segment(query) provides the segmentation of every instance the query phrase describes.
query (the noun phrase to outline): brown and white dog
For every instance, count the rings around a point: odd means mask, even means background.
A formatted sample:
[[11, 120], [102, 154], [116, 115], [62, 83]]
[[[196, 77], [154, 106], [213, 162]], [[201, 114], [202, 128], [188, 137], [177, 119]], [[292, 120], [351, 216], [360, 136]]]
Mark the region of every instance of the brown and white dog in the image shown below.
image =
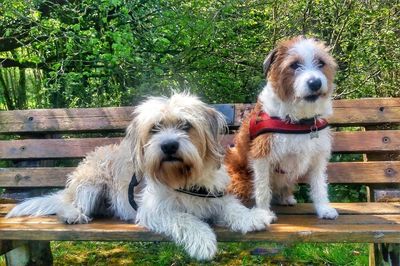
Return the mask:
[[[293, 188], [299, 177], [307, 176], [311, 188], [310, 192], [318, 217], [326, 219], [335, 219], [338, 215], [337, 211], [331, 207], [328, 199], [326, 167], [331, 154], [331, 134], [324, 118], [332, 113], [331, 95], [334, 89], [334, 77], [337, 66], [327, 47], [319, 40], [300, 36], [283, 41], [269, 54], [264, 62], [264, 73], [268, 82], [260, 94], [256, 106], [243, 122], [241, 127], [235, 138], [235, 146], [228, 150], [225, 160], [226, 167], [232, 179], [229, 190], [244, 200], [254, 198], [257, 206], [268, 211], [273, 218], [275, 214], [269, 210], [272, 198], [282, 205], [293, 205], [297, 203], [292, 192]], [[266, 127], [253, 129], [258, 122], [266, 123]]]

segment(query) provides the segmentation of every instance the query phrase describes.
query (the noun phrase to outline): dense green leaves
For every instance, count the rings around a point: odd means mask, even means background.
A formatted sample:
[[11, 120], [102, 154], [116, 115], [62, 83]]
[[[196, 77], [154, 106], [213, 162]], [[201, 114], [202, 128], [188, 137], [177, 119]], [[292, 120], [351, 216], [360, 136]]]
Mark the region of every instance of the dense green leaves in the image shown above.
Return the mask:
[[332, 46], [332, 51], [339, 64], [337, 80], [337, 97], [399, 96], [400, 47], [398, 31], [400, 6], [399, 1], [358, 1], [350, 0], [336, 1], [330, 0], [276, 1], [256, 0], [242, 1], [230, 0], [222, 1], [164, 0], [150, 1], [128, 0], [97, 1], [93, 0], [72, 1], [60, 0], [43, 0], [27, 1], [5, 0], [0, 5], [0, 61], [3, 67], [0, 71], [0, 106], [8, 109], [32, 107], [66, 107], [124, 105], [134, 103], [146, 95], [167, 94], [171, 88], [192, 90], [210, 102], [253, 102], [264, 83], [261, 68], [263, 59], [280, 39], [300, 34], [319, 37]]

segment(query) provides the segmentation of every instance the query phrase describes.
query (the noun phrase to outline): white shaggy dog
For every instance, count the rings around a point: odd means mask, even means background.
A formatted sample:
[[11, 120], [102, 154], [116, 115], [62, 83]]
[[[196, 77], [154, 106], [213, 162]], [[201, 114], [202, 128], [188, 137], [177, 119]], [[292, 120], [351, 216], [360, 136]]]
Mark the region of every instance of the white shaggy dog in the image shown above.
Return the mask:
[[334, 88], [333, 80], [336, 68], [336, 62], [329, 53], [327, 47], [320, 41], [300, 36], [279, 43], [276, 49], [268, 55], [264, 63], [264, 68], [267, 84], [259, 96], [258, 101], [253, 111], [244, 121], [235, 139], [235, 147], [228, 151], [225, 162], [232, 179], [230, 191], [243, 199], [255, 198], [256, 206], [269, 211], [273, 196], [278, 203], [285, 205], [296, 205], [296, 200], [292, 194], [292, 190], [299, 177], [307, 177], [311, 188], [310, 195], [313, 201], [318, 217], [328, 219], [335, 219], [338, 215], [337, 211], [331, 207], [328, 199], [326, 167], [331, 154], [331, 136], [330, 131], [324, 118], [332, 113], [331, 95]]
[[[215, 255], [217, 248], [216, 236], [206, 220], [228, 227], [232, 230], [244, 233], [250, 231], [263, 229], [271, 222], [271, 218], [265, 210], [255, 208], [250, 210], [244, 206], [234, 196], [224, 193], [230, 180], [222, 164], [222, 148], [220, 142], [220, 134], [225, 128], [225, 122], [222, 115], [196, 98], [186, 94], [175, 94], [170, 98], [151, 98], [135, 108], [133, 120], [127, 130], [126, 136], [119, 145], [101, 147], [89, 154], [86, 158], [69, 177], [66, 188], [58, 193], [44, 197], [34, 198], [16, 206], [6, 217], [26, 215], [38, 216], [56, 213], [66, 223], [88, 223], [95, 214], [109, 214], [124, 220], [135, 220], [140, 224], [156, 232], [165, 234], [184, 247], [191, 257], [201, 260], [209, 260]], [[135, 182], [135, 176], [139, 181], [134, 194], [130, 193]], [[136, 204], [135, 197], [139, 208], [135, 211]]]

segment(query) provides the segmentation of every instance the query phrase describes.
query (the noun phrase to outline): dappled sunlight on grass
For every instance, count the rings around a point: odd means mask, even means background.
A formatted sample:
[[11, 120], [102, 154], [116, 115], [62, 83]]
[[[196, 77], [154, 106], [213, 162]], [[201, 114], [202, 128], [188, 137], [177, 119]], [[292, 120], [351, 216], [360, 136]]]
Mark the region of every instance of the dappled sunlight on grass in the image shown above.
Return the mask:
[[[318, 244], [308, 243], [288, 245], [286, 246], [273, 243], [219, 243], [219, 250], [217, 255], [212, 262], [202, 263], [191, 259], [184, 253], [182, 249], [171, 243], [147, 242], [137, 242], [133, 243], [123, 242], [74, 242], [52, 242], [52, 247], [55, 265], [172, 265], [176, 266], [181, 265], [189, 265], [193, 266], [202, 265], [227, 265], [231, 266], [248, 265], [308, 265], [312, 264], [323, 265], [368, 265], [368, 244]], [[277, 253], [261, 255], [251, 255], [251, 251], [257, 248], [262, 248], [268, 251], [270, 249], [281, 251]]]

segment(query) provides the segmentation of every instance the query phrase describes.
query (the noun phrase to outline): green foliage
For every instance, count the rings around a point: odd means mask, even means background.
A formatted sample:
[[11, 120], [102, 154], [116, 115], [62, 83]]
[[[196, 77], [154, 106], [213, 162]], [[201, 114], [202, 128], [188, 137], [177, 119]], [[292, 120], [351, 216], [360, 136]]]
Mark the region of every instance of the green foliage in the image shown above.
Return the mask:
[[[301, 243], [284, 246], [278, 244], [262, 243], [219, 243], [219, 250], [215, 259], [206, 265], [226, 265], [232, 266], [247, 265], [341, 265], [366, 265], [368, 261], [368, 244], [323, 244]], [[182, 249], [171, 243], [163, 243], [141, 242], [132, 243], [124, 242], [92, 242], [52, 242], [52, 248], [55, 265], [194, 265], [205, 265], [196, 261], [189, 258]], [[278, 254], [274, 254], [263, 256], [250, 255], [250, 251], [260, 247], [266, 249], [274, 249], [280, 251]]]
[[92, 0], [72, 1], [39, 0], [27, 1], [5, 0], [0, 6], [0, 57], [3, 67], [0, 71], [0, 108], [113, 106], [130, 104], [136, 102], [146, 95], [165, 94], [172, 88], [181, 89], [189, 88], [210, 102], [254, 102], [264, 82], [261, 70], [262, 60], [280, 39], [300, 34], [319, 37], [329, 43], [339, 64], [339, 72], [337, 78], [337, 97], [399, 96], [400, 45], [398, 41], [399, 1], [336, 1], [330, 0], [308, 1], [270, 1], [262, 0], [240, 1], [230, 0], [222, 1], [164, 0], [150, 1], [128, 0], [96, 1]]
[[[399, 41], [400, 1], [311, 0], [291, 1], [278, 0], [274, 1], [258, 0], [241, 1], [231, 0], [220, 1], [212, 0], [158, 0], [152, 1], [124, 0], [98, 1], [92, 0], [70, 1], [44, 0], [21, 1], [17, 0], [2, 0], [0, 7], [0, 109], [17, 109], [51, 107], [90, 107], [128, 105], [135, 103], [147, 95], [167, 94], [172, 89], [190, 89], [211, 103], [236, 102], [254, 102], [265, 81], [262, 72], [262, 61], [279, 40], [301, 34], [318, 37], [330, 45], [339, 66], [337, 78], [337, 97], [349, 97], [399, 96], [400, 45]], [[104, 245], [106, 250], [102, 253], [101, 246], [97, 242], [73, 243], [53, 243], [57, 265], [84, 264], [113, 264], [115, 259], [122, 263], [131, 263], [130, 257], [144, 264], [196, 264], [188, 259], [179, 248], [169, 244], [154, 245], [147, 243], [126, 245], [121, 243]], [[348, 245], [324, 245], [302, 244], [285, 250], [285, 257], [300, 264], [366, 265], [366, 246]], [[249, 256], [250, 243], [223, 244], [216, 262], [227, 265], [250, 265], [270, 262], [270, 258]], [[365, 186], [329, 186], [332, 201], [365, 201]], [[334, 155], [332, 161], [349, 161], [360, 160], [360, 155]], [[301, 201], [307, 201], [307, 187], [301, 185], [296, 196]], [[352, 249], [361, 249], [362, 256], [351, 256]], [[85, 256], [81, 262], [79, 256]], [[5, 261], [0, 259], [0, 265]]]

